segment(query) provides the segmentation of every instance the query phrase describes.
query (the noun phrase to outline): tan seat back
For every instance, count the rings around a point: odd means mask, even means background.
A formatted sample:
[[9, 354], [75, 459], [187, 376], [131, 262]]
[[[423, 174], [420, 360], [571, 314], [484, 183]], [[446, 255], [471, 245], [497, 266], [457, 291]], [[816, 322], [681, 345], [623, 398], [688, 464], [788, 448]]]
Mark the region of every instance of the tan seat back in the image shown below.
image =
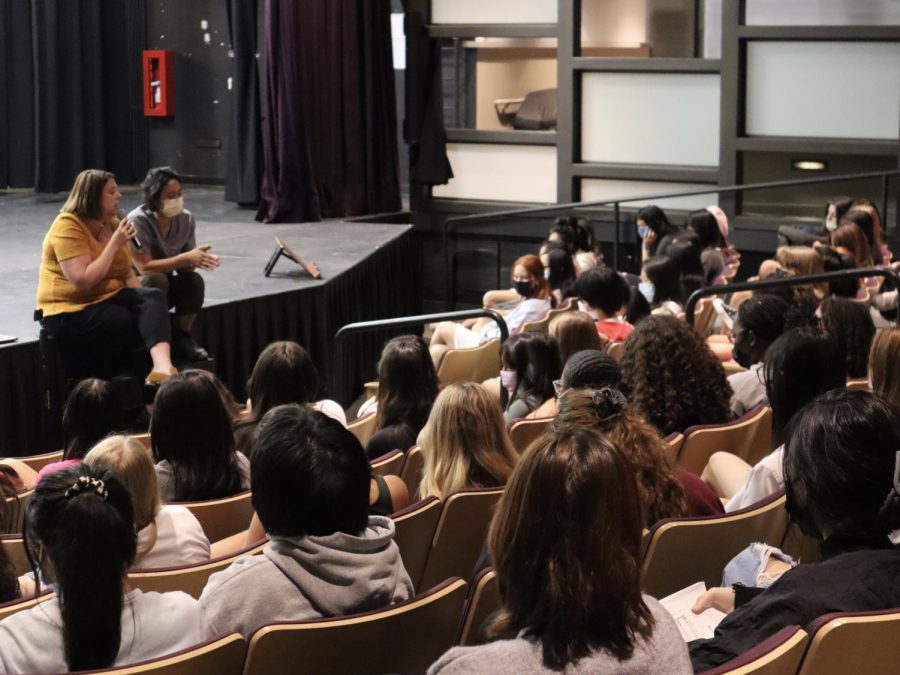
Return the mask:
[[235, 495], [219, 499], [193, 502], [181, 502], [177, 504], [188, 508], [198, 520], [210, 542], [215, 542], [247, 529], [254, 513], [250, 490]]
[[415, 446], [406, 453], [406, 458], [401, 471], [400, 476], [406, 485], [411, 499], [415, 499], [422, 479], [422, 474], [424, 466], [424, 457], [419, 446]]
[[391, 516], [395, 526], [395, 535], [394, 539], [399, 549], [405, 567], [415, 588], [418, 587], [428, 556], [443, 506], [439, 500], [434, 497], [430, 497], [413, 504]]
[[522, 454], [533, 441], [543, 435], [552, 422], [554, 418], [538, 418], [536, 419], [525, 419], [516, 421], [511, 424], [509, 428], [509, 434], [512, 445], [519, 454]]
[[684, 435], [679, 432], [674, 432], [665, 438], [664, 441], [668, 448], [673, 461], [677, 460], [679, 454], [684, 440]]
[[782, 541], [787, 525], [788, 516], [784, 507], [785, 497], [782, 493], [756, 505], [724, 516], [662, 520], [651, 528], [642, 566], [642, 589], [648, 594], [661, 598], [699, 581], [704, 581], [708, 587], [720, 586], [723, 570], [729, 559], [754, 542], [765, 542], [777, 547]]
[[23, 537], [18, 534], [0, 536], [0, 544], [13, 567], [18, 577], [31, 571], [24, 545]]
[[624, 342], [618, 341], [610, 342], [606, 350], [609, 355], [614, 358], [617, 362], [621, 362], [622, 355], [624, 348]]
[[63, 457], [63, 450], [59, 450], [53, 452], [23, 457], [15, 458], [26, 464], [35, 471], [39, 471], [45, 466], [52, 463], [62, 461]]
[[347, 428], [359, 441], [364, 448], [375, 432], [377, 414], [373, 413], [348, 424]]
[[0, 604], [0, 621], [9, 617], [21, 611], [29, 610], [40, 603], [55, 597], [55, 593], [44, 593], [40, 596], [36, 597], [32, 596], [24, 599], [16, 599], [6, 603]]
[[162, 657], [126, 666], [101, 670], [92, 672], [122, 675], [135, 675], [141, 673], [152, 673], [160, 675], [238, 675], [242, 674], [247, 646], [242, 636], [237, 633], [231, 633], [208, 641], [190, 648]]
[[490, 567], [479, 573], [475, 580], [467, 606], [458, 643], [463, 646], [476, 644], [479, 629], [487, 618], [500, 608], [499, 586], [497, 581], [496, 574]]
[[700, 475], [713, 454], [718, 451], [730, 452], [752, 464], [751, 458], [760, 458], [771, 452], [772, 434], [772, 418], [771, 409], [767, 406], [761, 406], [752, 410], [740, 418], [726, 424], [697, 426], [687, 430], [676, 463], [682, 468]]
[[453, 645], [466, 595], [466, 582], [455, 578], [428, 593], [383, 610], [340, 618], [294, 623], [282, 623], [261, 627], [251, 636], [244, 675], [284, 675], [300, 672], [323, 674], [352, 673], [356, 675], [388, 673], [421, 674], [449, 648]]
[[794, 624], [785, 628], [742, 655], [716, 668], [715, 672], [719, 675], [795, 675], [800, 664], [807, 646], [808, 633]]
[[405, 453], [397, 448], [388, 453], [369, 462], [372, 472], [381, 475], [394, 475], [399, 476], [405, 461]]
[[34, 494], [33, 488], [5, 498], [5, 508], [8, 527], [8, 530], [0, 534], [14, 534], [23, 532], [24, 521], [27, 507]]
[[834, 675], [850, 673], [864, 673], [868, 675], [895, 675], [898, 671], [897, 655], [893, 651], [892, 647], [900, 642], [900, 610], [889, 610], [880, 612], [862, 613], [842, 613], [827, 615], [815, 621], [808, 629], [810, 633], [810, 642], [798, 675]]
[[239, 558], [259, 554], [269, 542], [265, 542], [241, 552], [204, 563], [166, 568], [155, 570], [134, 570], [129, 572], [128, 579], [133, 586], [145, 592], [153, 591], [163, 593], [173, 591], [183, 591], [195, 598], [199, 598], [210, 576], [216, 572], [224, 570]]
[[445, 498], [441, 516], [436, 528], [418, 590], [426, 590], [453, 576], [468, 577], [480, 555], [484, 544], [488, 527], [496, 504], [503, 492], [502, 488], [462, 490], [452, 493]]
[[452, 383], [471, 382], [481, 382], [499, 375], [500, 367], [500, 339], [492, 339], [477, 347], [466, 349], [449, 349], [444, 356], [437, 373], [441, 387]]

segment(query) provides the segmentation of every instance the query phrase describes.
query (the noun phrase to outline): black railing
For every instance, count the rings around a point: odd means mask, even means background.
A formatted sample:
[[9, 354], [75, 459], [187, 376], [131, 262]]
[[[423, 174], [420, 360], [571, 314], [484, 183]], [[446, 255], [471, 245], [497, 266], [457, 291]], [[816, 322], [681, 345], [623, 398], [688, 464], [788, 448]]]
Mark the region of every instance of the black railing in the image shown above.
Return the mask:
[[507, 325], [503, 317], [498, 312], [488, 309], [476, 309], [402, 317], [351, 323], [340, 328], [336, 333], [334, 339], [336, 348], [340, 347], [345, 337], [350, 334], [384, 329], [420, 326], [430, 323], [449, 320], [454, 321], [470, 318], [489, 317], [497, 323], [500, 330], [500, 338], [501, 344], [508, 338], [509, 334]]
[[689, 325], [693, 325], [696, 305], [702, 298], [716, 295], [720, 295], [743, 291], [752, 291], [795, 286], [801, 286], [846, 279], [853, 279], [875, 277], [881, 277], [893, 279], [896, 284], [900, 279], [894, 270], [886, 268], [865, 268], [861, 269], [843, 270], [818, 274], [783, 277], [758, 281], [733, 283], [706, 287], [696, 291], [689, 297], [685, 307], [685, 319]]
[[[721, 187], [712, 186], [703, 189], [675, 192], [668, 192], [624, 198], [565, 203], [545, 206], [452, 217], [445, 220], [442, 227], [442, 242], [445, 258], [445, 269], [450, 278], [447, 288], [446, 300], [449, 307], [455, 307], [457, 284], [456, 268], [453, 263], [449, 243], [450, 234], [457, 225], [468, 223], [488, 223], [516, 216], [535, 215], [563, 215], [577, 209], [602, 206], [612, 206], [614, 219], [613, 262], [614, 268], [619, 269], [620, 229], [620, 205], [636, 201], [659, 200], [679, 197], [747, 191], [829, 183], [877, 178], [881, 178], [881, 210], [882, 218], [886, 218], [888, 197], [888, 178], [900, 175], [900, 169], [894, 170], [812, 178], [765, 182]], [[499, 246], [497, 264], [500, 265]]]

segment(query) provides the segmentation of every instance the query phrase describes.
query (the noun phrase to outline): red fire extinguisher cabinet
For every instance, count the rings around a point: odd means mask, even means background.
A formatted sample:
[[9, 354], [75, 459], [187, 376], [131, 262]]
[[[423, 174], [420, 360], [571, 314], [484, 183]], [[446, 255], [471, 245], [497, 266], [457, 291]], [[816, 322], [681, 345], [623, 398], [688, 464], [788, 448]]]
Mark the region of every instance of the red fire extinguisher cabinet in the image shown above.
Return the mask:
[[143, 69], [144, 115], [162, 117], [175, 115], [174, 65], [174, 53], [169, 50], [144, 50], [143, 55]]

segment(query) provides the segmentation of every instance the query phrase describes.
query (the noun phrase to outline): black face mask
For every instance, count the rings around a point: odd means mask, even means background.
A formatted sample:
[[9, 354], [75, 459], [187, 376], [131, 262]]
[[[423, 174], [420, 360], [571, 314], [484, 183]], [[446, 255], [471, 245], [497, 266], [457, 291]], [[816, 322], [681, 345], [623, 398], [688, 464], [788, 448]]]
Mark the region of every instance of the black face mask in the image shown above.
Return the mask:
[[748, 344], [749, 339], [747, 333], [745, 332], [741, 334], [741, 339], [734, 343], [732, 353], [732, 359], [745, 369], [749, 369], [753, 363], [751, 351]]
[[525, 298], [530, 297], [532, 290], [532, 286], [531, 282], [525, 281], [515, 281], [513, 285], [516, 292], [521, 296]]

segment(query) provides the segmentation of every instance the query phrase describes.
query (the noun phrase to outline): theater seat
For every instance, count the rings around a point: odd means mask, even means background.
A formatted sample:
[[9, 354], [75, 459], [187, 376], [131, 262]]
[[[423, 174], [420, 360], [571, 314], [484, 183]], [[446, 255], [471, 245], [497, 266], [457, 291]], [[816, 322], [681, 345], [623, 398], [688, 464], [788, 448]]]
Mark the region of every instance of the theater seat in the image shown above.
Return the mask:
[[806, 628], [810, 636], [809, 646], [797, 675], [843, 675], [847, 673], [864, 673], [868, 675], [895, 675], [898, 671], [898, 658], [892, 647], [900, 643], [900, 608], [880, 611], [826, 614], [813, 622]]
[[798, 626], [792, 625], [784, 628], [747, 652], [711, 670], [703, 671], [702, 675], [795, 675], [807, 645], [808, 634]]
[[140, 673], [153, 673], [159, 675], [240, 675], [243, 669], [247, 645], [240, 634], [233, 633], [217, 637], [195, 646], [166, 656], [125, 666], [93, 671], [93, 673], [107, 673], [121, 675], [136, 675]]

